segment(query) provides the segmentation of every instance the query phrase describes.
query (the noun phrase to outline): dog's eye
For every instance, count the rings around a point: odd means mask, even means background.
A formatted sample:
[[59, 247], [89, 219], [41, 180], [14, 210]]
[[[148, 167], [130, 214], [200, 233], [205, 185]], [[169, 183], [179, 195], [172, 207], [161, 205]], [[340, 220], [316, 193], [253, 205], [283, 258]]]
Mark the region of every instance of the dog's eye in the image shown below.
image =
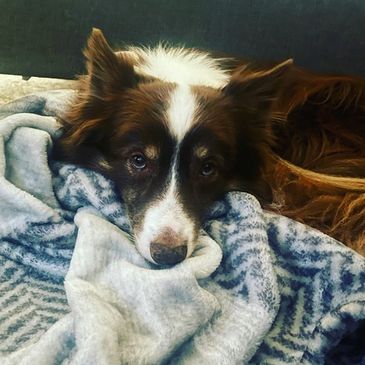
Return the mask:
[[205, 176], [203, 177], [208, 177], [214, 175], [216, 172], [216, 166], [211, 162], [207, 162], [205, 163], [204, 163], [201, 169], [201, 175]]
[[147, 163], [146, 159], [144, 155], [140, 153], [136, 153], [131, 156], [131, 160], [130, 161], [133, 167], [138, 170], [142, 170], [146, 167]]

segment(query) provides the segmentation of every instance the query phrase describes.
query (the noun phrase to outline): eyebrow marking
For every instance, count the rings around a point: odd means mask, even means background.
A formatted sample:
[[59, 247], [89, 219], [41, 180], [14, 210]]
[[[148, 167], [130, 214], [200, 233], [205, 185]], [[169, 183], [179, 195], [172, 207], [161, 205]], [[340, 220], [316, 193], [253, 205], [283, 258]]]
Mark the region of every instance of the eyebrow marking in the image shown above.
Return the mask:
[[145, 151], [144, 151], [147, 158], [152, 159], [154, 159], [153, 160], [158, 158], [159, 152], [157, 147], [152, 145], [148, 145], [147, 147], [146, 145]]
[[203, 146], [199, 146], [194, 149], [194, 151], [195, 155], [199, 158], [202, 159], [208, 156], [208, 152], [209, 152], [207, 147]]
[[102, 157], [98, 157], [96, 160], [96, 161], [98, 165], [106, 170], [110, 170], [112, 167], [108, 161], [104, 158]]

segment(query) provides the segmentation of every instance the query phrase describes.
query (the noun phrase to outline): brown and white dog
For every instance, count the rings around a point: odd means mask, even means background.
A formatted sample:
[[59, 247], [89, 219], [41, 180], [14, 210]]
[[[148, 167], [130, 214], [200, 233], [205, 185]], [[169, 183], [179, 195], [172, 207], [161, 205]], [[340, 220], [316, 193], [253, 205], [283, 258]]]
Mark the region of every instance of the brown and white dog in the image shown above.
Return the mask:
[[114, 53], [99, 30], [93, 30], [86, 51], [88, 74], [78, 100], [70, 111], [64, 135], [58, 148], [68, 160], [94, 168], [108, 175], [115, 181], [128, 208], [129, 216], [133, 228], [136, 246], [145, 258], [156, 263], [167, 264], [177, 263], [192, 253], [205, 209], [215, 200], [230, 189], [249, 188], [256, 178], [263, 158], [263, 150], [268, 142], [266, 123], [271, 102], [276, 94], [283, 75], [292, 62], [286, 62], [266, 72], [259, 72], [246, 78], [247, 71], [244, 67], [232, 75], [223, 69], [218, 60], [198, 51], [160, 47], [153, 49], [132, 48], [127, 51]]
[[246, 66], [240, 66], [233, 69], [224, 66], [230, 61], [214, 58], [206, 53], [195, 50], [160, 46], [153, 49], [145, 48], [129, 48], [123, 51], [115, 52], [111, 49], [100, 30], [94, 28], [85, 51], [88, 74], [81, 81], [81, 90], [64, 123], [64, 135], [55, 144], [55, 154], [57, 158], [97, 170], [114, 180], [127, 207], [136, 245], [141, 254], [150, 261], [159, 264], [176, 264], [192, 254], [205, 211], [211, 203], [230, 190], [245, 190], [269, 202], [270, 185], [263, 179], [265, 167], [273, 154], [272, 148], [276, 141], [272, 131], [272, 113], [273, 106], [292, 66], [291, 59], [266, 70], [253, 70]]

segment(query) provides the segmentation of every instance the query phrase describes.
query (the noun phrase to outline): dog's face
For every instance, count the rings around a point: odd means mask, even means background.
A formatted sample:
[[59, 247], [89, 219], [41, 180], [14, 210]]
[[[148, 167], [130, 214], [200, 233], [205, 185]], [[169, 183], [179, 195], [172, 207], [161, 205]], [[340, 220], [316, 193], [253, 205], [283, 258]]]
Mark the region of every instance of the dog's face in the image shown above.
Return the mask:
[[[151, 81], [126, 91], [120, 100], [121, 109], [116, 112], [112, 136], [108, 137], [109, 149], [104, 155], [107, 161], [110, 174], [121, 190], [122, 197], [127, 205], [137, 247], [144, 256], [158, 263], [175, 263], [190, 255], [194, 248], [202, 218], [206, 208], [228, 188], [233, 176], [236, 146], [235, 131], [232, 125], [233, 117], [229, 112], [230, 108], [217, 90], [207, 88], [172, 84], [159, 81]], [[210, 104], [208, 108], [201, 107]]]
[[[207, 66], [206, 76], [193, 70], [180, 81], [181, 74], [171, 77], [163, 77], [164, 70], [156, 70], [148, 59], [148, 53], [134, 51], [113, 53], [100, 31], [94, 31], [89, 40], [86, 52], [88, 64], [88, 74], [78, 101], [72, 108], [64, 136], [60, 141], [62, 153], [71, 161], [80, 163], [99, 170], [114, 180], [127, 207], [136, 245], [141, 254], [150, 261], [160, 264], [174, 264], [183, 260], [193, 252], [204, 213], [211, 203], [229, 190], [238, 189], [255, 190], [256, 178], [261, 167], [271, 136], [268, 124], [268, 113], [283, 74], [291, 62], [287, 62], [265, 72], [251, 72], [244, 68], [239, 69], [230, 76], [217, 68], [217, 62], [203, 57], [200, 61]], [[203, 56], [185, 51], [178, 56], [180, 62]], [[176, 73], [184, 71], [179, 64]], [[173, 69], [168, 69], [165, 74], [174, 73]]]

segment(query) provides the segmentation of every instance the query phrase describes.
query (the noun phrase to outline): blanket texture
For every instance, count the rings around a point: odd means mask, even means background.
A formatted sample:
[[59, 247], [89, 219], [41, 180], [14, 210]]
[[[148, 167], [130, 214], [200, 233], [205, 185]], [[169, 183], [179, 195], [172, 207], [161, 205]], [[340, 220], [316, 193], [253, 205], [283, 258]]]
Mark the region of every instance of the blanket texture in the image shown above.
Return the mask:
[[56, 118], [61, 116], [74, 92], [56, 91], [29, 96], [1, 107], [0, 136], [0, 365], [29, 364], [33, 365], [80, 364], [86, 365], [147, 364], [365, 364], [365, 260], [347, 247], [319, 232], [284, 217], [264, 212], [254, 197], [244, 193], [232, 192], [211, 208], [200, 235], [198, 246], [192, 257], [171, 268], [160, 268], [144, 261], [133, 245], [125, 209], [111, 182], [94, 172], [48, 159], [53, 139], [60, 135]]

